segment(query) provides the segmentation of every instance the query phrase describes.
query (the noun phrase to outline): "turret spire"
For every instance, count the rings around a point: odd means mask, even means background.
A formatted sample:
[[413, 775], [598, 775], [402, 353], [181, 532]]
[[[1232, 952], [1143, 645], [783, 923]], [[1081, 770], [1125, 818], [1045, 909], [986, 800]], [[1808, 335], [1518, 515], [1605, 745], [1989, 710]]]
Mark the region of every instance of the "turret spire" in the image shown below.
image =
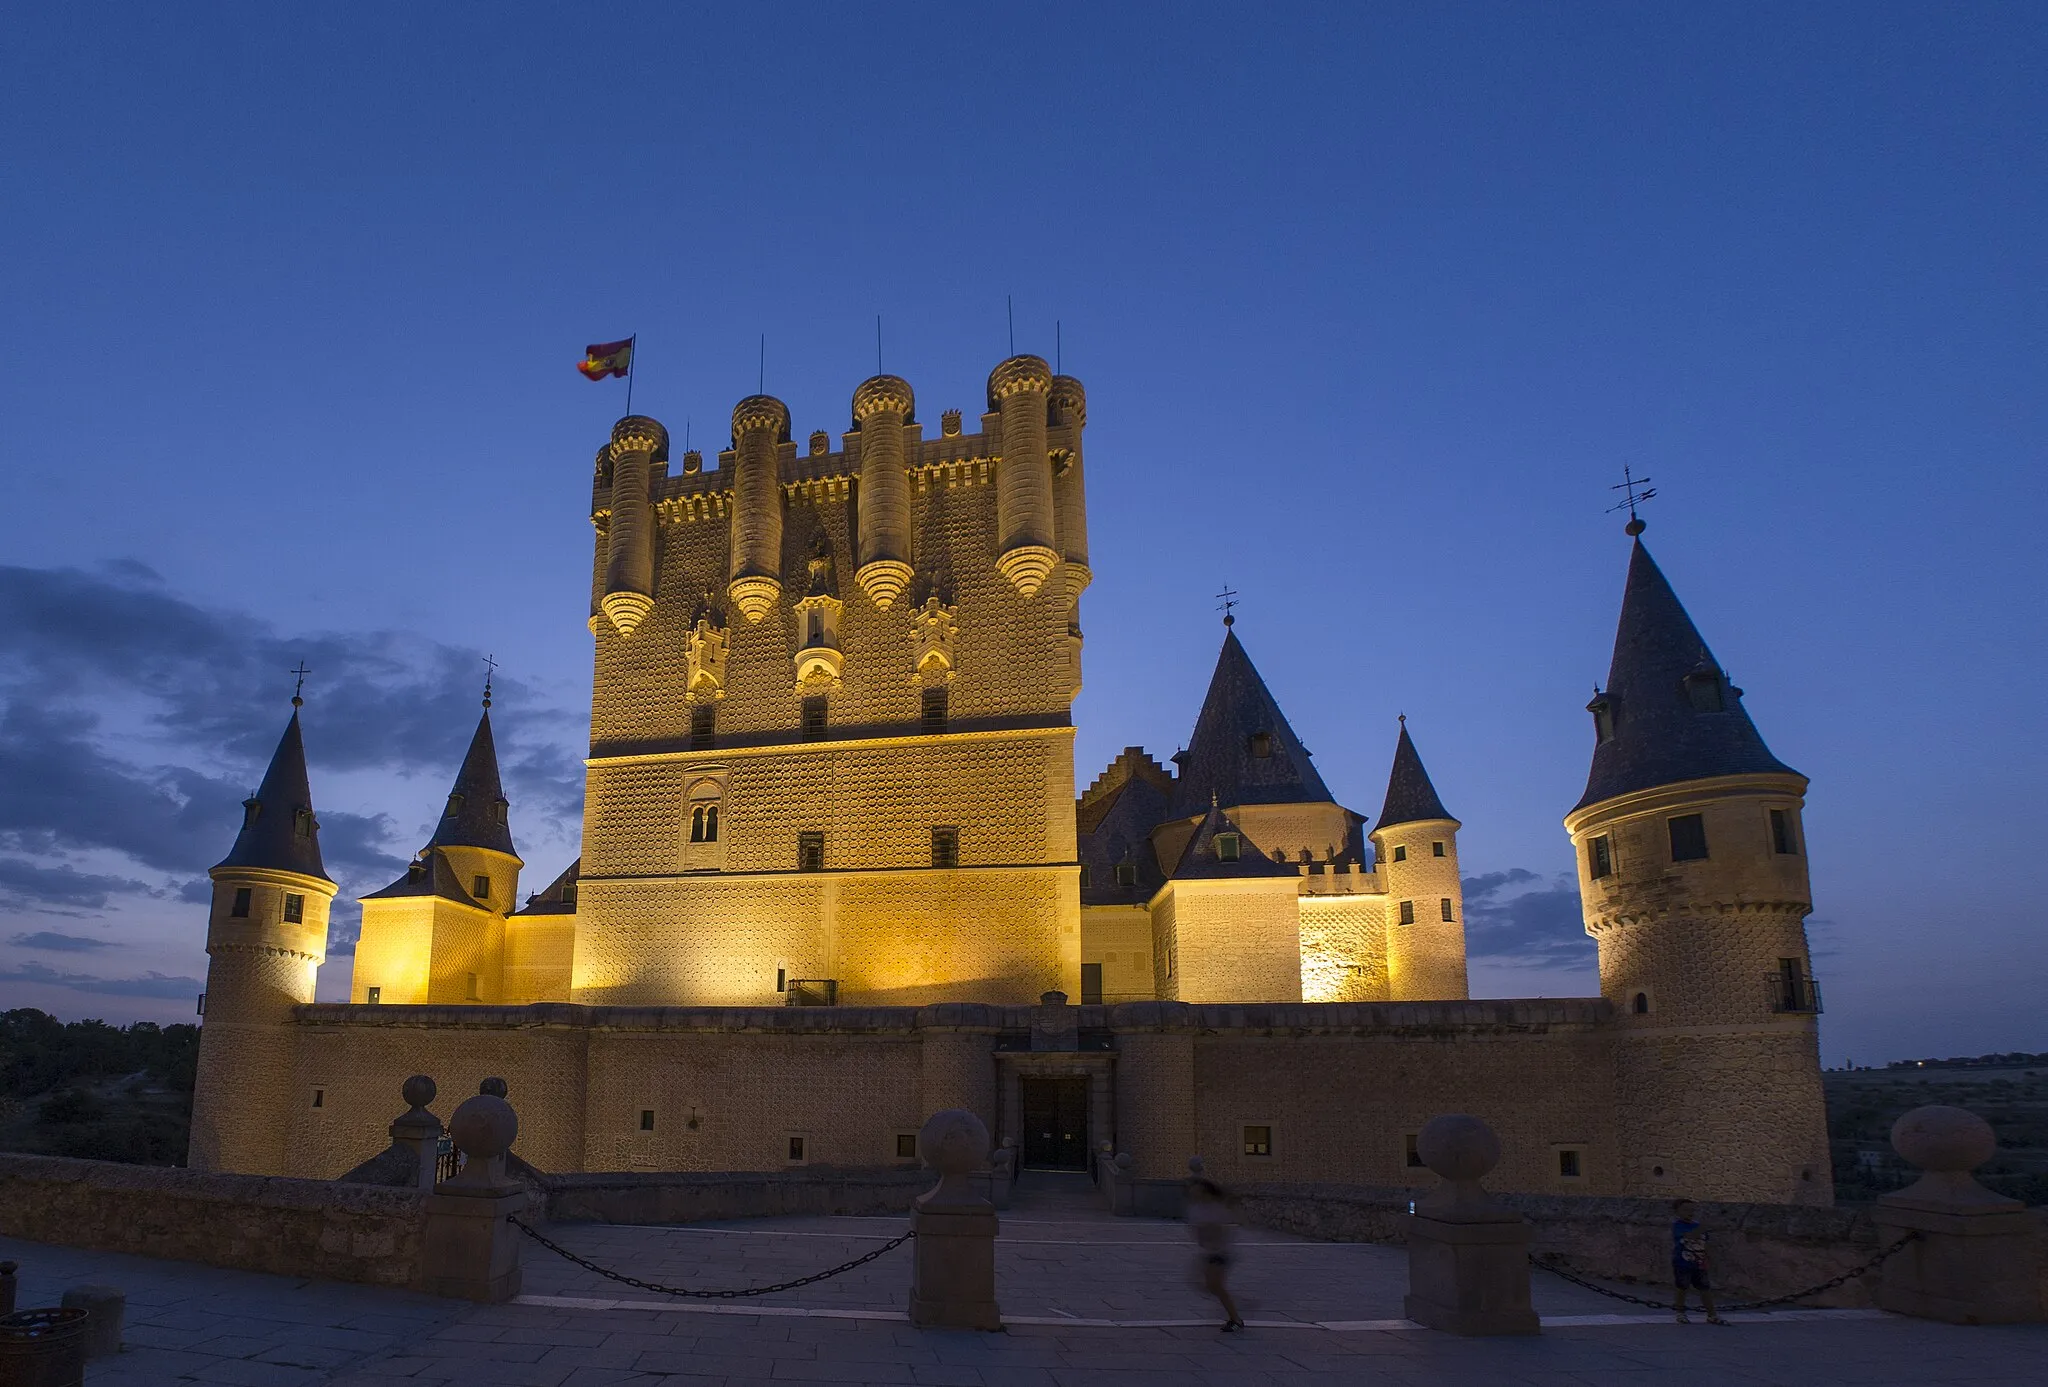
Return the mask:
[[487, 702], [450, 794], [443, 815], [427, 845], [429, 849], [443, 847], [472, 847], [492, 850], [516, 856], [509, 828], [509, 804], [503, 792]]
[[1432, 820], [1455, 820], [1442, 804], [1405, 724], [1405, 713], [1400, 718], [1400, 729], [1386, 796], [1377, 827], [1381, 829], [1404, 823]]
[[1313, 763], [1233, 631], [1227, 630], [1209, 688], [1185, 753], [1178, 759], [1181, 769], [1173, 812], [1186, 818], [1207, 810], [1213, 795], [1230, 808], [1247, 804], [1325, 802], [1332, 798]]
[[1771, 754], [1741, 703], [1741, 692], [1729, 680], [1639, 537], [1633, 545], [1607, 686], [1588, 705], [1595, 718], [1597, 740], [1586, 790], [1577, 808], [1661, 785], [1719, 776], [1755, 773], [1797, 774]]
[[244, 823], [229, 854], [214, 868], [260, 868], [291, 872], [327, 881], [318, 842], [318, 822], [313, 813], [298, 710], [303, 700], [295, 690], [293, 711], [256, 793], [244, 802]]

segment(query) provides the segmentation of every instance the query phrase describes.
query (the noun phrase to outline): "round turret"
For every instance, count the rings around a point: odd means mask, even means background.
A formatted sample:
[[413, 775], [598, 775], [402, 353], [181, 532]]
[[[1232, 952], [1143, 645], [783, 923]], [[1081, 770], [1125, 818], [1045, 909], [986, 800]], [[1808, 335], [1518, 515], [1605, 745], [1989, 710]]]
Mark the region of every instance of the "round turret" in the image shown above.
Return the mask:
[[775, 606], [781, 595], [783, 504], [779, 475], [781, 446], [790, 439], [790, 415], [782, 401], [768, 395], [752, 395], [741, 400], [733, 409], [732, 424], [735, 458], [732, 491], [729, 597], [750, 623], [759, 623]]
[[1054, 376], [1043, 358], [1022, 354], [1003, 361], [990, 373], [987, 389], [991, 409], [1000, 412], [1002, 423], [1002, 454], [997, 473], [998, 568], [1024, 598], [1035, 596], [1060, 560], [1050, 458], [1047, 445], [1048, 396]]
[[852, 399], [852, 414], [860, 433], [860, 471], [857, 582], [879, 609], [886, 610], [901, 596], [911, 580], [911, 504], [904, 429], [914, 412], [914, 397], [910, 384], [899, 377], [884, 374], [870, 378], [857, 388]]
[[622, 638], [632, 635], [654, 606], [652, 467], [667, 460], [669, 442], [666, 430], [656, 419], [632, 414], [615, 423], [610, 442], [611, 510], [607, 533], [607, 567], [599, 609]]

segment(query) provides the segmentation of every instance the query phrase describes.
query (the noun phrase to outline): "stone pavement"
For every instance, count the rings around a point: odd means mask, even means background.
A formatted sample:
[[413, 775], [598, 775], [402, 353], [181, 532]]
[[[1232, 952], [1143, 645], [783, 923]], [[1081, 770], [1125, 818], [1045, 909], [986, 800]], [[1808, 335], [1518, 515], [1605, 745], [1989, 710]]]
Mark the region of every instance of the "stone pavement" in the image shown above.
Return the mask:
[[[1684, 1327], [1539, 1274], [1534, 1298], [1547, 1326], [1537, 1339], [1465, 1340], [1421, 1330], [1400, 1318], [1406, 1255], [1390, 1247], [1322, 1243], [1246, 1229], [1236, 1276], [1252, 1328], [1225, 1336], [1193, 1284], [1193, 1262], [1180, 1224], [1105, 1217], [1063, 1182], [1032, 1173], [1002, 1223], [997, 1288], [1010, 1329], [999, 1335], [916, 1330], [903, 1317], [910, 1254], [900, 1248], [844, 1277], [754, 1301], [679, 1301], [603, 1281], [530, 1242], [524, 1248], [527, 1295], [512, 1305], [480, 1307], [399, 1292], [242, 1273], [0, 1239], [0, 1254], [23, 1264], [22, 1305], [53, 1304], [64, 1285], [104, 1280], [128, 1292], [128, 1353], [93, 1367], [89, 1387], [164, 1387], [181, 1381], [287, 1387], [495, 1387], [730, 1387], [803, 1381], [977, 1387], [1162, 1387], [1183, 1384], [1307, 1387], [1318, 1384], [1788, 1384], [1968, 1383], [1988, 1387], [2048, 1382], [2048, 1327], [1962, 1329], [1868, 1312], [1814, 1311], [1743, 1317], [1735, 1328]], [[902, 1219], [791, 1218], [683, 1227], [558, 1226], [545, 1231], [579, 1253], [647, 1280], [705, 1286], [759, 1284], [830, 1267], [895, 1236]]]

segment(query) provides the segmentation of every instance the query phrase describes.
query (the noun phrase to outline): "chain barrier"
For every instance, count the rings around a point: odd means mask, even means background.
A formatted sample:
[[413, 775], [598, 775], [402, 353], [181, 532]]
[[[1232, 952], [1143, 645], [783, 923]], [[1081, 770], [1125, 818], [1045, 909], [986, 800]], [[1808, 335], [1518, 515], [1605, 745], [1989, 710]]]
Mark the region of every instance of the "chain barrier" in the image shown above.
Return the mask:
[[704, 1299], [738, 1299], [764, 1295], [799, 1288], [837, 1276], [872, 1261], [915, 1237], [915, 1231], [910, 1231], [855, 1259], [839, 1266], [798, 1279], [760, 1287], [714, 1290], [673, 1287], [640, 1279], [607, 1269], [557, 1244], [514, 1215], [509, 1221], [542, 1246], [584, 1269], [607, 1279], [645, 1291], [681, 1297]]
[[[1771, 1298], [1719, 1306], [1716, 1312], [1756, 1311], [1789, 1304], [1835, 1289], [1873, 1270], [1921, 1236], [1917, 1231], [1908, 1233], [1864, 1263], [1827, 1281], [1800, 1291]], [[1556, 1253], [1541, 1257], [1532, 1253], [1530, 1262], [1539, 1269], [1550, 1272], [1573, 1284], [1613, 1299], [1658, 1310], [1672, 1310], [1671, 1299], [1651, 1299], [1610, 1289], [1583, 1278], [1565, 1269], [1555, 1261]]]

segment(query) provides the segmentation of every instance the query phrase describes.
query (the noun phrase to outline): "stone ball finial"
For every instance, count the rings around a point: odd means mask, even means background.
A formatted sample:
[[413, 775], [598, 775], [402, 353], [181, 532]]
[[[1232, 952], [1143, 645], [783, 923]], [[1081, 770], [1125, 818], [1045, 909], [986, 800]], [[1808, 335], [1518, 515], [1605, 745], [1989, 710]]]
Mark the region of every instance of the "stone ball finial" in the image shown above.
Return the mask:
[[978, 1169], [987, 1161], [990, 1151], [990, 1137], [985, 1123], [974, 1113], [961, 1109], [946, 1109], [933, 1114], [920, 1131], [917, 1142], [918, 1153], [923, 1162], [944, 1177], [964, 1176]]
[[881, 412], [892, 412], [900, 415], [908, 423], [914, 412], [914, 394], [908, 382], [896, 375], [881, 374], [870, 378], [859, 385], [852, 396], [851, 409], [855, 422], [860, 423]]
[[424, 1109], [433, 1102], [438, 1092], [436, 1082], [426, 1075], [413, 1075], [403, 1082], [401, 1092], [402, 1098], [413, 1109]]
[[457, 1107], [449, 1122], [449, 1130], [455, 1146], [474, 1161], [485, 1161], [508, 1152], [517, 1135], [518, 1123], [515, 1111], [503, 1098], [489, 1094], [480, 1094], [466, 1100]]
[[503, 1078], [494, 1076], [483, 1079], [479, 1086], [478, 1094], [491, 1096], [503, 1099], [508, 1098], [509, 1088], [507, 1083]]
[[785, 441], [789, 438], [790, 416], [786, 405], [777, 398], [761, 394], [743, 398], [734, 408], [732, 416], [732, 430], [735, 440], [747, 433], [763, 429], [772, 430], [776, 441]]
[[987, 393], [990, 409], [998, 409], [1002, 400], [1012, 395], [1026, 392], [1047, 393], [1052, 386], [1053, 376], [1050, 366], [1040, 357], [1027, 354], [1010, 357], [996, 366], [988, 378]]
[[1135, 1162], [1133, 1157], [1127, 1152], [1117, 1153], [1114, 1159], [1114, 1164], [1119, 1171], [1127, 1172], [1133, 1168]]
[[1990, 1124], [1973, 1112], [1955, 1106], [1928, 1105], [1909, 1110], [1894, 1123], [1890, 1140], [1897, 1153], [1914, 1167], [1923, 1171], [1965, 1173], [1975, 1170], [1996, 1154], [1997, 1138]]
[[1202, 1176], [1205, 1169], [1204, 1160], [1200, 1155], [1189, 1157], [1187, 1167], [1192, 1176]]
[[1479, 1118], [1462, 1114], [1450, 1114], [1434, 1118], [1423, 1128], [1417, 1139], [1418, 1154], [1429, 1169], [1447, 1181], [1472, 1182], [1481, 1179], [1497, 1165], [1501, 1154], [1500, 1142], [1490, 1126]]

